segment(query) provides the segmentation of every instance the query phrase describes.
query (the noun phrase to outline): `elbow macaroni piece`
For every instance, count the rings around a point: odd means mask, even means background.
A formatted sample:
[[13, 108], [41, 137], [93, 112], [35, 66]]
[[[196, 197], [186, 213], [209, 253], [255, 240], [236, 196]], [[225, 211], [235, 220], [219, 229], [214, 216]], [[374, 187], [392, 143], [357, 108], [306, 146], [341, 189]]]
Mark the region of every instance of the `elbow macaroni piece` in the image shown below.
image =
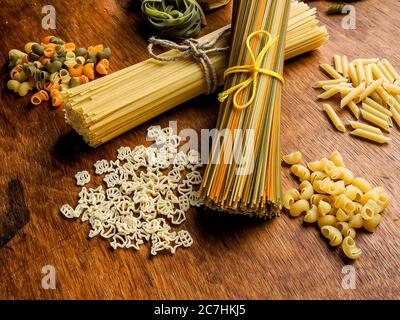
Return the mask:
[[344, 238], [342, 244], [342, 249], [344, 253], [348, 258], [353, 259], [357, 259], [361, 256], [362, 250], [357, 247], [353, 238], [349, 236], [348, 236]]
[[291, 165], [300, 164], [302, 159], [302, 154], [298, 151], [291, 153], [283, 157], [283, 161], [288, 164]]
[[290, 210], [290, 214], [292, 217], [296, 217], [310, 210], [310, 205], [308, 201], [306, 200], [298, 200], [291, 205]]
[[308, 180], [310, 176], [310, 171], [304, 166], [296, 164], [291, 167], [291, 172], [300, 179], [300, 181]]
[[335, 226], [337, 222], [337, 220], [335, 216], [331, 215], [326, 215], [318, 218], [317, 223], [320, 228], [322, 228], [324, 226]]
[[300, 185], [299, 187], [300, 189], [300, 199], [309, 200], [312, 196], [314, 194], [314, 190], [312, 185], [308, 180], [304, 180]]
[[291, 207], [295, 201], [299, 200], [300, 196], [300, 194], [298, 190], [296, 189], [289, 189], [283, 196], [283, 206], [288, 210], [290, 210]]
[[318, 210], [317, 206], [314, 203], [309, 210], [306, 213], [303, 219], [305, 223], [306, 222], [309, 223], [313, 223], [317, 222], [319, 217]]
[[379, 224], [380, 224], [382, 220], [382, 216], [380, 214], [376, 214], [372, 219], [363, 222], [363, 228], [369, 232], [374, 233], [376, 229]]
[[328, 238], [326, 239], [330, 240], [330, 245], [333, 246], [338, 246], [342, 243], [343, 237], [342, 233], [336, 228], [330, 225], [326, 225], [322, 227], [321, 226], [321, 231], [325, 238]]

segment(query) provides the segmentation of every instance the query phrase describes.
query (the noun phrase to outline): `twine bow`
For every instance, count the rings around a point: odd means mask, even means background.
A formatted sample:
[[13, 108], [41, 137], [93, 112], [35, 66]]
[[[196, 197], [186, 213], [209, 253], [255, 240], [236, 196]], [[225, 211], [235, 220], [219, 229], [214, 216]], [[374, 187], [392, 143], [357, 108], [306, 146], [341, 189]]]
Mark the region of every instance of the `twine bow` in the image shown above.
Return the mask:
[[[230, 28], [225, 30], [212, 39], [201, 42], [195, 39], [191, 38], [184, 40], [181, 45], [172, 41], [163, 39], [158, 39], [152, 36], [149, 40], [148, 51], [150, 56], [155, 59], [161, 61], [168, 62], [183, 58], [192, 57], [201, 65], [204, 73], [207, 86], [207, 94], [210, 94], [216, 91], [218, 87], [218, 79], [216, 71], [209, 56], [211, 54], [228, 51], [229, 47], [214, 48], [215, 44], [225, 35], [230, 32]], [[174, 55], [166, 56], [159, 56], [154, 54], [153, 47], [158, 45], [165, 48], [178, 50], [181, 52]]]
[[[284, 84], [284, 79], [282, 75], [272, 70], [264, 69], [260, 67], [265, 56], [273, 44], [277, 41], [278, 37], [273, 38], [269, 32], [262, 30], [253, 32], [249, 35], [246, 41], [246, 45], [249, 52], [252, 64], [248, 65], [229, 67], [224, 73], [224, 78], [232, 74], [239, 73], [251, 73], [250, 77], [242, 82], [226, 90], [219, 94], [218, 99], [220, 102], [224, 102], [231, 93], [235, 92], [233, 98], [233, 104], [235, 108], [241, 110], [246, 108], [252, 104], [256, 96], [257, 86], [260, 74], [268, 75], [276, 78]], [[257, 35], [265, 35], [269, 38], [267, 42], [257, 57], [256, 57], [251, 48], [250, 41]], [[243, 104], [239, 104], [238, 99], [239, 94], [252, 84], [252, 94], [248, 102]]]

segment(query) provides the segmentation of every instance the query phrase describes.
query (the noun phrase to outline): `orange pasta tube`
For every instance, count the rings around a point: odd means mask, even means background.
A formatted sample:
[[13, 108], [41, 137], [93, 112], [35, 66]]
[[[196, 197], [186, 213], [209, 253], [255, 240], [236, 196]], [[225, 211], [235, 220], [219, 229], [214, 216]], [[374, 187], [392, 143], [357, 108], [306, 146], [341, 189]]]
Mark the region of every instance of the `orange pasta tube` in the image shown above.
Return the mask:
[[46, 48], [44, 51], [44, 56], [45, 56], [49, 58], [54, 56], [55, 52], [55, 50], [54, 49], [49, 47], [50, 48]]
[[41, 42], [44, 44], [49, 44], [51, 39], [53, 36], [54, 35], [47, 35], [49, 36], [44, 36], [46, 37], [42, 38]]

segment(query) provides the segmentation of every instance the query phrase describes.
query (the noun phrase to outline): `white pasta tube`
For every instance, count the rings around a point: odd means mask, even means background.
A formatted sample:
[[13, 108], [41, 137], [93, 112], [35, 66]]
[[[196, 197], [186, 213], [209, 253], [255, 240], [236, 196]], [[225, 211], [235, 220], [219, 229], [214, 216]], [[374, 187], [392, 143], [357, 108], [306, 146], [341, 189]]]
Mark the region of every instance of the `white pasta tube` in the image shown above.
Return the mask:
[[362, 101], [372, 94], [377, 88], [383, 84], [383, 79], [379, 79], [375, 81], [374, 81], [368, 85], [366, 89], [363, 91], [359, 97], [356, 102], [358, 103]]
[[328, 99], [341, 92], [340, 87], [338, 87], [336, 86], [319, 95], [318, 94], [318, 99], [320, 99], [324, 100]]
[[375, 79], [384, 79], [385, 82], [388, 82], [388, 80], [382, 72], [377, 65], [378, 64], [371, 64], [372, 73], [373, 73]]
[[365, 84], [364, 82], [354, 89], [341, 100], [340, 107], [342, 108], [346, 106], [349, 102], [357, 99], [362, 93], [365, 89]]
[[326, 85], [336, 85], [344, 83], [347, 83], [348, 81], [347, 79], [341, 78], [342, 79], [325, 80], [317, 81], [313, 86], [313, 88], [321, 88]]
[[349, 70], [348, 68], [349, 77], [354, 86], [358, 86], [359, 85], [359, 81], [357, 75], [356, 69], [355, 68], [354, 63], [349, 63]]
[[400, 113], [395, 109], [397, 108], [392, 107], [392, 109], [391, 107], [392, 117], [398, 126], [400, 127]]
[[340, 56], [338, 55], [334, 55], [334, 57], [333, 57], [335, 69], [338, 73], [343, 74], [342, 60]]
[[359, 83], [364, 82], [365, 82], [365, 75], [364, 66], [361, 60], [359, 59], [357, 59], [355, 63], [356, 70]]
[[389, 123], [389, 126], [392, 126], [392, 118], [387, 115], [373, 108], [367, 104], [363, 103], [362, 106], [362, 110], [364, 110]]
[[400, 87], [393, 84], [390, 84], [387, 83], [383, 84], [383, 86], [386, 91], [391, 94], [398, 95], [400, 94]]
[[395, 80], [400, 80], [400, 76], [393, 66], [392, 65], [387, 59], [382, 59], [382, 62], [383, 64], [390, 73]]
[[361, 129], [357, 129], [351, 132], [350, 133], [350, 134], [356, 136], [369, 140], [379, 143], [384, 144], [382, 143], [387, 143], [392, 140], [391, 139], [385, 136], [381, 135], [368, 131]]
[[360, 129], [372, 132], [373, 133], [380, 135], [383, 135], [382, 131], [380, 129], [370, 125], [365, 124], [360, 122], [354, 121], [349, 121], [349, 122], [353, 129]]
[[361, 112], [363, 119], [374, 124], [375, 125], [388, 132], [390, 132], [389, 123], [385, 120], [379, 117], [378, 117], [371, 113], [366, 111], [366, 110], [361, 109]]
[[346, 55], [345, 55], [343, 56], [342, 57], [342, 65], [343, 75], [346, 79], [348, 76], [349, 64], [348, 59]]
[[321, 63], [320, 68], [324, 71], [333, 79], [343, 79], [343, 78], [333, 67], [328, 64], [322, 64]]
[[343, 132], [347, 131], [346, 130], [342, 122], [332, 107], [328, 104], [324, 104], [323, 107], [323, 109], [328, 116], [331, 121], [338, 131]]
[[388, 80], [391, 83], [393, 83], [395, 79], [394, 78], [391, 74], [386, 68], [380, 60], [377, 64], [377, 66]]
[[376, 64], [379, 60], [379, 58], [363, 58], [365, 59], [360, 59], [363, 64], [366, 65], [374, 64], [374, 63]]
[[374, 78], [373, 77], [371, 66], [370, 64], [369, 64], [365, 66], [365, 76], [367, 85], [368, 85], [372, 82]]
[[364, 103], [365, 103], [372, 107], [378, 111], [387, 115], [387, 116], [391, 116], [392, 115], [391, 111], [387, 109], [380, 104], [370, 98], [366, 98], [364, 101]]
[[354, 101], [350, 101], [347, 106], [351, 112], [355, 117], [357, 119], [359, 119], [360, 115], [360, 109]]

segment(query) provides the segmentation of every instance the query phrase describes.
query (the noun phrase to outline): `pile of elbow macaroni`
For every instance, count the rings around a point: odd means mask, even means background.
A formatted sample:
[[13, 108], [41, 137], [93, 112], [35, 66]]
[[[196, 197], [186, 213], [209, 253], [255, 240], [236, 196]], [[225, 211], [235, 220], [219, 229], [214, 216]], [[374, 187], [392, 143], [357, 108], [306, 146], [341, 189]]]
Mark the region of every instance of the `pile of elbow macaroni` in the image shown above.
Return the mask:
[[371, 233], [375, 231], [382, 219], [382, 214], [389, 204], [389, 197], [386, 191], [381, 187], [372, 187], [368, 181], [360, 177], [356, 177], [345, 165], [342, 157], [338, 151], [334, 151], [328, 158], [324, 158], [318, 161], [309, 162], [306, 166], [300, 164], [302, 160], [302, 154], [297, 151], [283, 157], [283, 161], [291, 166], [291, 171], [300, 181], [299, 189], [290, 189], [284, 194], [283, 205], [289, 212], [292, 217], [297, 217], [304, 214], [303, 220], [307, 223], [317, 223], [324, 237], [328, 239], [331, 246], [341, 246], [344, 254], [351, 259], [356, 259], [360, 257], [361, 251], [355, 244], [356, 230], [362, 228]]
[[[324, 64], [319, 65], [321, 68], [331, 79], [316, 82], [313, 87], [322, 89], [325, 91], [317, 97], [322, 100], [329, 99], [337, 95], [341, 95], [340, 106], [341, 109], [347, 107], [357, 120], [361, 118], [368, 123], [364, 123], [357, 121], [349, 121], [352, 130], [349, 134], [381, 144], [388, 143], [391, 139], [382, 132], [390, 133], [394, 121], [400, 127], [400, 76], [391, 63], [386, 59], [359, 59], [349, 62], [347, 56], [334, 55], [334, 65]], [[346, 129], [339, 116], [331, 105], [324, 103], [323, 108], [336, 129], [341, 132], [346, 132]]]

